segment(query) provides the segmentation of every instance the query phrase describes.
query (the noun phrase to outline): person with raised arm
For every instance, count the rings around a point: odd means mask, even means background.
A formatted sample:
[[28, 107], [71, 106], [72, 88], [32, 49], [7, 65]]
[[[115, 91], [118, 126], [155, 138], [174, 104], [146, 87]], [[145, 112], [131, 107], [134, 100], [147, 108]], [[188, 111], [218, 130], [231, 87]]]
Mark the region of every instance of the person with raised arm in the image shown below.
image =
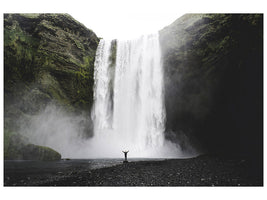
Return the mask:
[[126, 151], [121, 151], [124, 153], [125, 159], [123, 162], [124, 163], [128, 163], [127, 158], [127, 154], [129, 151], [130, 150]]

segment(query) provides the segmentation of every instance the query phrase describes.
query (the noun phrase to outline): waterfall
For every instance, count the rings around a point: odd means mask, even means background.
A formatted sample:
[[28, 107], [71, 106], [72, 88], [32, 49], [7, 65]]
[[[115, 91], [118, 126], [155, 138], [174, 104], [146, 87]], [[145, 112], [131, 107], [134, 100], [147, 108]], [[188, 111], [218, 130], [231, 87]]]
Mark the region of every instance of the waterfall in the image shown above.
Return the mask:
[[112, 115], [111, 107], [110, 90], [109, 82], [110, 82], [109, 66], [110, 66], [109, 58], [110, 54], [111, 42], [109, 41], [105, 41], [102, 39], [99, 44], [97, 49], [95, 63], [94, 78], [95, 82], [94, 95], [95, 102], [94, 100], [94, 109], [92, 114], [94, 122], [95, 132], [98, 133], [101, 130], [111, 129], [111, 121], [110, 119]]
[[[116, 44], [116, 48], [112, 48], [112, 41], [101, 40], [96, 53], [94, 78], [95, 82], [94, 91], [94, 103], [92, 111], [92, 117], [94, 124], [94, 136], [90, 142], [89, 155], [95, 157], [122, 157], [122, 150], [129, 150], [129, 156], [134, 157], [179, 157], [181, 151], [178, 147], [170, 142], [165, 140], [164, 136], [165, 124], [165, 115], [163, 81], [163, 71], [161, 61], [161, 55], [158, 37], [158, 34], [139, 37], [138, 39], [125, 41], [117, 40]], [[116, 63], [112, 63], [112, 56], [116, 55]]]

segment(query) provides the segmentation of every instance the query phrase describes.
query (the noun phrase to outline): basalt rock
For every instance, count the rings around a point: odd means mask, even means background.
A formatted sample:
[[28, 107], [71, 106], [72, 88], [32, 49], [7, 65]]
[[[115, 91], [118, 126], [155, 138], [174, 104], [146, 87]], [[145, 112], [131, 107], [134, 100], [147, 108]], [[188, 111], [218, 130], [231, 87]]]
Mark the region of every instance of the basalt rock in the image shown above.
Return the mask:
[[61, 159], [61, 155], [59, 153], [52, 149], [48, 147], [31, 144], [29, 144], [27, 138], [17, 133], [7, 130], [5, 131], [4, 146], [4, 159], [7, 160], [37, 160], [48, 161], [59, 160]]
[[[4, 14], [4, 110], [5, 136], [7, 131], [18, 132], [20, 124], [17, 122], [22, 120], [26, 123], [28, 119], [42, 110], [49, 104], [54, 104], [68, 111], [78, 113], [84, 112], [89, 113], [93, 100], [93, 89], [94, 61], [99, 39], [94, 32], [90, 30], [67, 14]], [[31, 150], [33, 152], [44, 148], [34, 146], [23, 146], [25, 151]], [[44, 151], [46, 157], [48, 150]]]
[[262, 123], [263, 106], [263, 14], [187, 14], [178, 19], [174, 23], [160, 31], [160, 41], [162, 49], [165, 78], [165, 97], [167, 117], [166, 132], [171, 134], [165, 135], [172, 139], [179, 138], [179, 135], [184, 134], [197, 140], [204, 151], [215, 153], [237, 155], [244, 155], [251, 158], [255, 156], [262, 161], [263, 145], [263, 121]]
[[53, 102], [70, 110], [90, 110], [93, 99], [93, 86], [94, 82], [93, 77], [95, 52], [99, 41], [98, 37], [90, 30], [75, 20], [70, 15], [64, 14], [4, 14], [4, 75], [5, 115], [8, 117], [12, 112], [28, 114], [33, 114], [45, 107], [48, 103]]

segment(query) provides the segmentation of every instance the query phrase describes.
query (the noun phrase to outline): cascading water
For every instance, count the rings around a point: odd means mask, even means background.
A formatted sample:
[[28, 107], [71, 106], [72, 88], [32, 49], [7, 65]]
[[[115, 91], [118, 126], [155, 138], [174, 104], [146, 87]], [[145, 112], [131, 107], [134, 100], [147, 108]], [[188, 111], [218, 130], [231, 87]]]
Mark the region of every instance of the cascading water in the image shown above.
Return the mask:
[[161, 55], [158, 37], [158, 33], [153, 35], [143, 36], [138, 39], [129, 41], [123, 41], [117, 40], [116, 49], [116, 64], [112, 63], [112, 57], [115, 53], [111, 51], [112, 41], [101, 40], [97, 50], [95, 64], [95, 71], [94, 106], [92, 112], [92, 117], [94, 124], [94, 136], [90, 142], [89, 153], [91, 157], [122, 157], [122, 150], [129, 150], [130, 157], [177, 157], [181, 156], [181, 152], [178, 147], [164, 138], [165, 122], [165, 114], [163, 84], [163, 72], [161, 62]]
[[94, 109], [92, 114], [94, 122], [95, 132], [98, 133], [101, 130], [111, 129], [111, 118], [112, 114], [111, 107], [110, 89], [111, 89], [109, 84], [111, 76], [110, 77], [109, 70], [109, 65], [110, 67], [109, 59], [110, 53], [111, 43], [112, 42], [108, 41], [101, 40], [98, 47], [96, 54], [95, 66], [94, 81], [95, 79], [94, 97], [95, 101], [94, 102]]

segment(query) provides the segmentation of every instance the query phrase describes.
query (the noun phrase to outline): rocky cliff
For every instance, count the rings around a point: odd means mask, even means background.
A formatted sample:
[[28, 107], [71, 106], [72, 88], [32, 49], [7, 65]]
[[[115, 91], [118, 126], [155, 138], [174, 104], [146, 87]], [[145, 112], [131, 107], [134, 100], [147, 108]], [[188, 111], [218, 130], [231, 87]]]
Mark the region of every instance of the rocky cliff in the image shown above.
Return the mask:
[[263, 15], [259, 14], [210, 14], [206, 15], [198, 14], [187, 14], [178, 19], [174, 23], [160, 31], [160, 39], [163, 55], [165, 78], [165, 96], [167, 116], [167, 137], [178, 140], [182, 135], [186, 135], [196, 139], [204, 152], [225, 154], [229, 155], [243, 155], [251, 157], [256, 157], [262, 160], [263, 146], [263, 87]]
[[99, 40], [95, 33], [90, 30], [67, 14], [4, 14], [4, 99], [5, 131], [17, 131], [17, 121], [22, 118], [27, 119], [27, 117], [35, 114], [46, 107], [48, 104], [52, 103], [62, 107], [66, 110], [77, 112], [87, 112], [89, 114], [93, 99], [93, 88], [94, 60], [97, 47]]
[[[95, 53], [99, 40], [95, 34], [70, 16], [66, 14], [4, 14], [4, 60], [5, 108], [5, 114], [11, 114], [11, 110], [16, 109], [24, 113], [34, 113], [51, 101], [65, 106], [70, 109], [74, 108], [79, 109], [89, 109], [92, 104], [93, 73], [93, 69]], [[12, 104], [12, 109], [8, 106]]]
[[40, 146], [32, 144], [29, 144], [29, 143], [26, 138], [21, 135], [17, 133], [8, 131], [6, 129], [5, 133], [4, 144], [4, 159], [7, 160], [38, 160], [47, 161], [60, 160], [61, 158], [61, 154], [50, 148], [44, 146]]

